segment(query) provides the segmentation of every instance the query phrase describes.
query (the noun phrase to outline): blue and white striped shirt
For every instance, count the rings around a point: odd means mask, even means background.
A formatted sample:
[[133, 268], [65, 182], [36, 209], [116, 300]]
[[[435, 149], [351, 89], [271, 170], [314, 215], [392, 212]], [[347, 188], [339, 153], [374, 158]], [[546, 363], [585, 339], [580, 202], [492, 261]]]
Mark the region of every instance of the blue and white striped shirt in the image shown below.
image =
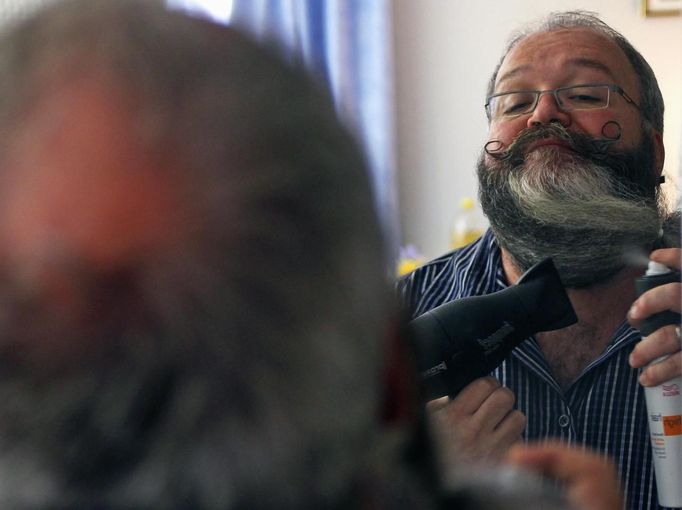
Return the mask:
[[[560, 389], [535, 339], [530, 338], [521, 343], [492, 375], [516, 394], [516, 406], [528, 419], [524, 437], [527, 441], [553, 437], [569, 444], [583, 445], [604, 452], [614, 460], [619, 470], [628, 509], [658, 509], [645, 403], [643, 391], [637, 380], [639, 372], [628, 365], [628, 357], [635, 343], [641, 339], [639, 333], [624, 321], [615, 332], [606, 350], [588, 366], [565, 393]], [[410, 317], [414, 318], [435, 307], [458, 298], [495, 292], [507, 287], [502, 267], [500, 251], [492, 232], [488, 232], [477, 242], [433, 260], [398, 281], [398, 291]]]

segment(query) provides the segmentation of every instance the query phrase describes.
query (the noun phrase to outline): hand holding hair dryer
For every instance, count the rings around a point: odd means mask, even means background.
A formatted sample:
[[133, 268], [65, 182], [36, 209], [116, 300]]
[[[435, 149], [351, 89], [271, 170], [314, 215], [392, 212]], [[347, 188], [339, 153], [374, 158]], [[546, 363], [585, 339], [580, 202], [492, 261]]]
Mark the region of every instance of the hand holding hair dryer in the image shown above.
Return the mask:
[[475, 379], [486, 375], [496, 368], [519, 343], [537, 332], [561, 329], [578, 321], [552, 260], [547, 258], [530, 268], [519, 280], [517, 284], [496, 293], [459, 299], [442, 305], [416, 318], [409, 323], [408, 330], [415, 351], [417, 366], [422, 378], [424, 398], [430, 400], [447, 395], [453, 397], [465, 386]]

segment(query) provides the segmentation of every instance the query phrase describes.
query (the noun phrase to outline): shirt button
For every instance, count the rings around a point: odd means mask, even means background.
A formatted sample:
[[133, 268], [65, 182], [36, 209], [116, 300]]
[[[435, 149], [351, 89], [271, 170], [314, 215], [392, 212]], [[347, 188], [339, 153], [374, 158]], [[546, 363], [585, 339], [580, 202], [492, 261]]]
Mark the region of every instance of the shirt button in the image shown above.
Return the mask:
[[565, 428], [570, 424], [570, 420], [569, 416], [565, 415], [561, 415], [558, 420], [558, 423], [561, 428]]

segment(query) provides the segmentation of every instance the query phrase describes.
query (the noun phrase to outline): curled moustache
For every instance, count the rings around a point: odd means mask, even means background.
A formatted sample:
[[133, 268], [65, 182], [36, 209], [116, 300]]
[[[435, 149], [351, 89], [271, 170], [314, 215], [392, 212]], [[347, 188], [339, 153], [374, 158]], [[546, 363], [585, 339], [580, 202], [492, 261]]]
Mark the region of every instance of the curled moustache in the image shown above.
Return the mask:
[[619, 141], [622, 136], [622, 126], [616, 121], [610, 120], [601, 127], [601, 138], [594, 138], [589, 136], [570, 132], [562, 125], [556, 122], [545, 125], [535, 126], [525, 129], [507, 146], [500, 140], [494, 139], [487, 142], [484, 146], [485, 153], [498, 161], [515, 160], [523, 160], [525, 149], [530, 143], [546, 138], [554, 137], [565, 142], [572, 151], [596, 155], [605, 154], [611, 146]]

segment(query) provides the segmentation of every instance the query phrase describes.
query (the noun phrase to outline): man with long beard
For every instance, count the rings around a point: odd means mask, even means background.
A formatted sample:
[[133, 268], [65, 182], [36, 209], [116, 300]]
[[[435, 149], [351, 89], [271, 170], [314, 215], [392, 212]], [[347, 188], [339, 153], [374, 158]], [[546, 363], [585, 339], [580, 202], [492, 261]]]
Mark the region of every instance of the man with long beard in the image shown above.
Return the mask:
[[[492, 375], [469, 384], [453, 401], [432, 401], [434, 424], [447, 460], [452, 449], [458, 459], [495, 460], [522, 437], [526, 440], [556, 438], [568, 444], [582, 445], [607, 453], [618, 465], [628, 508], [658, 508], [643, 393], [640, 384], [656, 385], [680, 373], [680, 343], [674, 327], [662, 328], [647, 339], [646, 349], [632, 350], [642, 337], [625, 320], [635, 298], [634, 279], [643, 273], [642, 260], [654, 249], [679, 245], [679, 217], [666, 211], [659, 187], [663, 165], [663, 100], [653, 72], [644, 59], [621, 34], [586, 12], [554, 13], [540, 24], [513, 39], [490, 80], [486, 110], [490, 124], [490, 135], [478, 165], [481, 203], [492, 227], [478, 242], [434, 260], [402, 280], [398, 287], [413, 318], [445, 302], [463, 297], [494, 292], [516, 282], [526, 269], [547, 256], [553, 258], [580, 321], [562, 330], [538, 334], [522, 343]], [[680, 250], [654, 251], [652, 256], [679, 268]], [[679, 284], [673, 284], [667, 306], [679, 308]], [[637, 369], [664, 353], [672, 356], [639, 374]]]
[[[478, 485], [441, 490], [412, 390], [411, 366], [396, 330], [385, 279], [384, 250], [362, 153], [338, 120], [330, 98], [299, 69], [230, 28], [182, 14], [151, 0], [72, 0], [54, 3], [0, 35], [1, 208], [0, 221], [0, 509], [161, 510], [420, 508], [525, 509], [528, 501], [559, 510], [565, 503], [529, 479], [523, 487], [496, 484], [492, 472]], [[619, 510], [612, 474], [601, 460], [573, 450], [556, 463], [556, 446], [542, 451], [517, 449], [512, 462], [553, 474], [569, 484], [569, 500], [583, 510]], [[602, 490], [599, 498], [586, 497], [585, 485]]]

